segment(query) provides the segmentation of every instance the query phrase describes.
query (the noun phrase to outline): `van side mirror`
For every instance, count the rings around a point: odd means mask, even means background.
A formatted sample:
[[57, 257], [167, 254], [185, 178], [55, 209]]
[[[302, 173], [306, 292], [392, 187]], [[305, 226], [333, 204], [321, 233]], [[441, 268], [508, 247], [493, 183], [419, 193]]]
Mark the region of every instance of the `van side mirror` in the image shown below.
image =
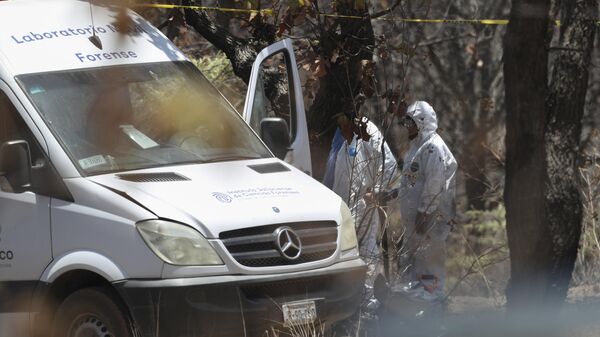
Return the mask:
[[290, 140], [289, 129], [287, 123], [284, 119], [272, 117], [274, 118], [266, 118], [262, 119], [260, 124], [261, 132], [261, 136], [263, 140], [276, 157], [280, 159], [284, 159], [291, 145]]
[[28, 142], [24, 140], [15, 140], [3, 143], [0, 147], [0, 176], [3, 176], [8, 182], [14, 193], [21, 193], [31, 189], [31, 167], [32, 169], [30, 150]]

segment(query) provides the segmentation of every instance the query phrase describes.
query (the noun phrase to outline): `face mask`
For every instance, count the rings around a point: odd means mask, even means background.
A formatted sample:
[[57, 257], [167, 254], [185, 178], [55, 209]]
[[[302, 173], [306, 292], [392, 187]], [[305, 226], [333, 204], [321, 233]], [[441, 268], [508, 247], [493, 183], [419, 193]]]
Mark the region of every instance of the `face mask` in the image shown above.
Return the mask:
[[409, 129], [412, 127], [416, 127], [416, 123], [415, 122], [412, 118], [407, 115], [405, 115], [398, 123], [399, 125]]

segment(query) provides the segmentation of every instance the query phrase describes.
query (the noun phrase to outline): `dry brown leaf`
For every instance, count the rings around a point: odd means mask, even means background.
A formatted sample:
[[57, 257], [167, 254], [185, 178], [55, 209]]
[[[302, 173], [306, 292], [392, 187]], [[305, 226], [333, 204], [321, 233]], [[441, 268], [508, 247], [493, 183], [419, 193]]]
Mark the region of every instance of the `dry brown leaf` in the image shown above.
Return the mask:
[[316, 60], [315, 61], [316, 68], [312, 75], [318, 78], [324, 77], [327, 73], [326, 65], [322, 58], [320, 58]]

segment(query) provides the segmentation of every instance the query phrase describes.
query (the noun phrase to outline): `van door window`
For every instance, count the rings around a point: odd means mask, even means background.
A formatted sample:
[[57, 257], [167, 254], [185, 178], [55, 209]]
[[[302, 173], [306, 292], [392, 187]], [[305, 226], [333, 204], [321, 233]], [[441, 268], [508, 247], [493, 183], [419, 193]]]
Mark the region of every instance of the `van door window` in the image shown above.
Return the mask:
[[[4, 92], [0, 91], [0, 146], [6, 142], [18, 140], [25, 140], [29, 145], [32, 166], [32, 191], [39, 194], [59, 198], [65, 200], [72, 200], [72, 197], [68, 191], [57, 173], [50, 163], [41, 147], [13, 104]], [[0, 177], [0, 189], [5, 192], [12, 192], [10, 185], [5, 177]]]
[[[292, 100], [292, 89], [289, 84], [288, 71], [289, 62], [284, 51], [282, 51], [268, 57], [261, 63], [254, 98], [254, 102], [249, 126], [261, 133], [260, 123], [266, 118], [273, 117], [278, 117], [285, 120], [289, 129], [290, 139], [292, 143], [295, 136], [295, 124], [296, 114]], [[264, 135], [260, 134], [261, 138]]]
[[22, 130], [18, 130], [17, 124], [15, 119], [17, 112], [16, 110], [4, 93], [0, 92], [0, 144], [5, 142], [16, 138]]
[[32, 161], [34, 164], [36, 159], [43, 159], [43, 153], [37, 142], [25, 123], [12, 103], [4, 93], [0, 91], [0, 144], [8, 141], [19, 140], [26, 140], [30, 146], [32, 154]]
[[[16, 109], [4, 93], [0, 91], [0, 146], [6, 142], [18, 140], [24, 140], [28, 142], [31, 151], [32, 161], [40, 156], [40, 151], [31, 134], [27, 129], [26, 125], [20, 118]], [[12, 192], [12, 188], [8, 180], [4, 175], [0, 179], [0, 190], [7, 192]]]

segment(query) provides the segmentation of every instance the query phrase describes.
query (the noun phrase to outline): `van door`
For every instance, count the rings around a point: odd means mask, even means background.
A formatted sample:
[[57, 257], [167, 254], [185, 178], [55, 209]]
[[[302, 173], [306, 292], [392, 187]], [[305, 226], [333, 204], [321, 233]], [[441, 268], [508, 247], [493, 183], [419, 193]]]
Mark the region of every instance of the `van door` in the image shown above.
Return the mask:
[[[3, 174], [0, 178], [0, 337], [28, 336], [29, 313], [31, 305], [32, 296], [42, 272], [52, 259], [50, 225], [50, 202], [51, 198], [31, 192], [14, 193], [11, 186], [9, 176]], [[34, 136], [15, 108], [16, 99], [4, 84], [0, 82], [0, 146], [8, 141], [17, 140], [26, 140], [29, 144], [32, 162], [40, 165], [44, 164], [38, 160], [43, 157], [43, 153]]]
[[[287, 162], [310, 175], [312, 174], [311, 160], [307, 126], [301, 85], [291, 39], [285, 39], [267, 47], [260, 52], [252, 68], [244, 109], [244, 118], [276, 155]], [[272, 125], [274, 121], [280, 123], [285, 122], [289, 139], [289, 145], [280, 137], [271, 137], [265, 134], [265, 129]], [[284, 146], [283, 151], [276, 148]]]

